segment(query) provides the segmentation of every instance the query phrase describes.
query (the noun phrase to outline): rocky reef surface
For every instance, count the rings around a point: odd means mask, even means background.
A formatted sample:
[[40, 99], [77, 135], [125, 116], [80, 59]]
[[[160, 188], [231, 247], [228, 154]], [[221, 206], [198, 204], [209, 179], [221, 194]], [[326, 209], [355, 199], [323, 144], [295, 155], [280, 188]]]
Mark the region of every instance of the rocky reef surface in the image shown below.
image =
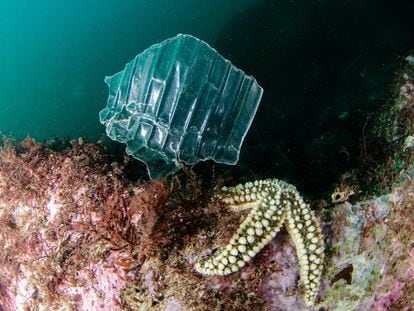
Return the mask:
[[[222, 202], [212, 199], [221, 186], [235, 183], [230, 177], [212, 175], [208, 183], [190, 169], [160, 183], [130, 176], [133, 165], [128, 157], [115, 158], [99, 143], [87, 143], [80, 139], [58, 149], [50, 143], [38, 143], [28, 138], [20, 143], [3, 138], [0, 154], [0, 310], [306, 310], [297, 256], [290, 236], [284, 229], [241, 270], [227, 276], [203, 276], [195, 272], [194, 263], [214, 253], [227, 243], [245, 217], [247, 212], [234, 213], [226, 208]], [[382, 161], [373, 163], [368, 139], [364, 140], [361, 151], [370, 169], [348, 173], [338, 184], [332, 195], [324, 194], [310, 203], [321, 224], [325, 241], [325, 266], [315, 310], [409, 310], [414, 304], [414, 143], [414, 86], [408, 75], [399, 81], [397, 101], [385, 118], [379, 118], [377, 129], [393, 149]], [[363, 189], [358, 183], [363, 178], [369, 186]]]

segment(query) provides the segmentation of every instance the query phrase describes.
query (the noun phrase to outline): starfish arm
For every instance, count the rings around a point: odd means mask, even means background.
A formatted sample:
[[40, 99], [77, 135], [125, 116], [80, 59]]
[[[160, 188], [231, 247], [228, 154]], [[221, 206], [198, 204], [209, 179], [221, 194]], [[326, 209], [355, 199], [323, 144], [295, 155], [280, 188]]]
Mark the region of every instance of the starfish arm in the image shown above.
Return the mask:
[[321, 229], [314, 213], [307, 204], [304, 203], [301, 197], [297, 194], [293, 194], [296, 198], [291, 200], [287, 209], [286, 227], [295, 245], [299, 263], [301, 280], [305, 287], [305, 301], [307, 306], [313, 306], [318, 291], [323, 268], [324, 252], [324, 247]]
[[195, 268], [198, 273], [205, 275], [226, 275], [237, 271], [244, 266], [253, 257], [277, 234], [284, 222], [287, 212], [284, 207], [286, 202], [281, 197], [285, 183], [276, 184], [267, 180], [224, 189], [222, 196], [224, 202], [231, 206], [233, 210], [242, 203], [244, 207], [247, 202], [254, 206], [250, 213], [230, 240], [227, 246], [218, 254], [203, 261], [196, 263]]
[[234, 212], [239, 212], [257, 207], [260, 202], [261, 197], [254, 192], [249, 190], [252, 188], [256, 188], [252, 182], [248, 182], [242, 186], [241, 184], [234, 187], [223, 187], [220, 192], [216, 197], [217, 198], [225, 203], [227, 208], [231, 209]]

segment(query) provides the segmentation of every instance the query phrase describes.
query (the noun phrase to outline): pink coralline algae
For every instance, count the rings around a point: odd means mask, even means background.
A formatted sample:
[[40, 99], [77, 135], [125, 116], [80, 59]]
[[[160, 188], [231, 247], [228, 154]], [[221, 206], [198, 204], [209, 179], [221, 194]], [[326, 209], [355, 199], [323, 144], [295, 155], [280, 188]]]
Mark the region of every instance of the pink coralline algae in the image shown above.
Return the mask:
[[129, 184], [122, 181], [120, 164], [103, 159], [102, 148], [98, 145], [73, 143], [72, 147], [60, 153], [54, 152], [28, 138], [19, 146], [13, 146], [7, 141], [0, 151], [0, 238], [2, 249], [0, 256], [0, 305], [2, 310], [18, 310], [38, 308], [52, 309], [63, 308], [82, 310], [116, 310], [122, 306], [122, 290], [130, 283], [135, 281], [136, 274], [130, 272], [157, 247], [146, 242], [151, 234], [156, 213], [165, 200], [167, 192], [162, 183], [145, 183]]

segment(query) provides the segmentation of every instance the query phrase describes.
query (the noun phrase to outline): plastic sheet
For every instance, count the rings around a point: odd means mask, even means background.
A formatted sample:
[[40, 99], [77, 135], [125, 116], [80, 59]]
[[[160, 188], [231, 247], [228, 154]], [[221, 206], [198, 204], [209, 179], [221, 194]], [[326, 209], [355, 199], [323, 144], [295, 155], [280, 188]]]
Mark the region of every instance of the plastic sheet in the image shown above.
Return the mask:
[[254, 78], [234, 66], [206, 43], [192, 36], [180, 34], [157, 44], [153, 45], [138, 55], [120, 72], [104, 80], [109, 85], [109, 95], [107, 105], [100, 113], [100, 122], [106, 126], [106, 133], [111, 139], [127, 144], [126, 152], [147, 165], [150, 178], [159, 179], [180, 169], [183, 163], [194, 164], [201, 160], [211, 159], [219, 163], [234, 164], [238, 161], [241, 145], [257, 110], [263, 91]]

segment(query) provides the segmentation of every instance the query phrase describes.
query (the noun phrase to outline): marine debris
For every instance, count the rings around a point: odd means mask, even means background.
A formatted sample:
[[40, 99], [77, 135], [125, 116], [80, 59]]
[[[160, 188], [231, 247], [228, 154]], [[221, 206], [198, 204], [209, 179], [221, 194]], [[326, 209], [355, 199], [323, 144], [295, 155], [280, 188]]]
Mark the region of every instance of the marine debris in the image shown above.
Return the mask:
[[109, 89], [108, 105], [100, 113], [100, 122], [105, 125], [107, 134], [111, 139], [127, 144], [126, 153], [146, 164], [150, 178], [159, 179], [177, 171], [185, 164], [194, 164], [201, 160], [213, 160], [219, 163], [232, 164], [237, 163], [242, 143], [257, 110], [263, 91], [254, 78], [245, 74], [242, 70], [238, 69], [205, 42], [190, 35], [179, 34], [160, 43], [153, 45], [138, 55], [120, 72], [105, 79]]

